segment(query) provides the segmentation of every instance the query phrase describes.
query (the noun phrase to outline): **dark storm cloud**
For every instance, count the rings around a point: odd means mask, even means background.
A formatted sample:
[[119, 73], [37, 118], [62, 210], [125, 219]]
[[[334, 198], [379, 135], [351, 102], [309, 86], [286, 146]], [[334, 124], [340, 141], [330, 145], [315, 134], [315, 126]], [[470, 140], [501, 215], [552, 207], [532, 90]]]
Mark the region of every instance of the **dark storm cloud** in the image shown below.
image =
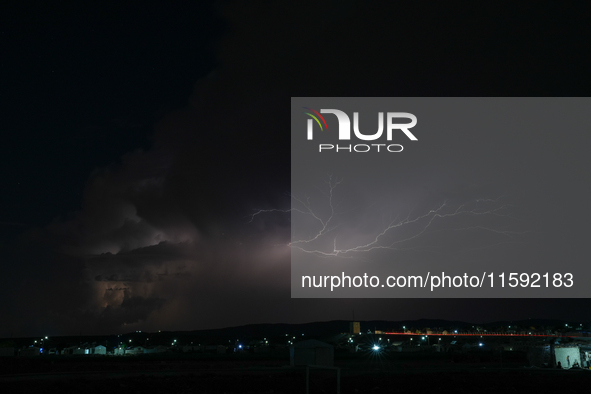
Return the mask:
[[[407, 5], [394, 7], [381, 3], [323, 1], [319, 2], [285, 1], [222, 2], [220, 10], [231, 30], [217, 45], [219, 68], [208, 77], [197, 81], [187, 106], [169, 113], [156, 125], [152, 148], [127, 153], [119, 165], [97, 170], [87, 182], [80, 211], [45, 228], [24, 244], [44, 244], [47, 252], [38, 256], [24, 246], [9, 253], [13, 264], [2, 281], [17, 300], [8, 311], [31, 311], [30, 317], [13, 324], [11, 329], [34, 333], [51, 317], [57, 332], [78, 332], [82, 320], [89, 331], [113, 332], [118, 330], [197, 329], [261, 322], [299, 322], [350, 318], [353, 310], [357, 319], [449, 318], [485, 320], [522, 316], [526, 301], [482, 302], [483, 311], [462, 300], [290, 300], [289, 217], [278, 213], [250, 222], [250, 215], [258, 209], [285, 209], [290, 205], [289, 100], [291, 96], [421, 96], [513, 94], [518, 88], [500, 83], [509, 72], [521, 77], [519, 84], [535, 94], [544, 90], [536, 84], [536, 71], [515, 69], [514, 57], [534, 41], [527, 38], [536, 35], [534, 26], [523, 35], [515, 30], [522, 22], [498, 5], [484, 5], [474, 10], [453, 10], [444, 4], [427, 8]], [[450, 178], [463, 189], [461, 198], [470, 198], [489, 186], [462, 185], [460, 171], [470, 172], [465, 164], [479, 157], [456, 156], [452, 163], [439, 163], [455, 175]], [[432, 182], [446, 185], [447, 179], [437, 178], [424, 169], [410, 175], [422, 177], [413, 188]], [[511, 33], [502, 37], [518, 42], [508, 51], [498, 45], [496, 37], [504, 28]], [[543, 307], [537, 308], [540, 317], [549, 317]], [[563, 160], [575, 160], [564, 151]]]
[[[354, 2], [334, 13], [335, 2], [308, 3], [316, 12], [309, 12], [305, 2], [262, 2], [229, 2], [220, 10], [230, 23], [231, 33], [220, 42], [219, 53], [221, 65], [216, 73], [196, 84], [189, 107], [165, 120], [157, 128], [156, 141], [164, 146], [183, 146], [169, 185], [180, 198], [179, 203], [193, 223], [209, 235], [227, 235], [226, 223], [232, 223], [231, 228], [252, 229], [236, 219], [252, 208], [285, 208], [287, 148], [286, 107], [289, 96], [374, 96], [534, 95], [545, 91], [540, 79], [543, 69], [521, 69], [518, 58], [525, 51], [542, 62], [543, 53], [528, 51], [530, 38], [545, 34], [539, 25], [530, 24], [524, 33], [517, 28], [531, 9], [505, 3], [515, 14], [508, 15], [498, 4], [470, 9], [454, 9], [441, 5], [428, 8], [408, 5], [387, 7], [385, 3]], [[546, 212], [546, 206], [563, 192], [572, 193], [578, 207], [589, 190], [582, 187], [582, 178], [568, 170], [579, 167], [574, 162], [562, 167], [562, 161], [584, 156], [581, 151], [584, 144], [569, 144], [566, 139], [552, 143], [532, 129], [517, 136], [502, 128], [496, 135], [463, 135], [451, 140], [446, 132], [431, 136], [431, 147], [418, 153], [414, 167], [404, 169], [407, 190], [400, 191], [403, 200], [413, 201], [419, 193], [427, 205], [446, 200], [463, 202], [479, 198], [504, 198], [527, 208], [518, 215], [544, 223], [546, 229], [575, 218], [575, 213]], [[216, 294], [216, 303], [206, 306], [198, 296], [187, 311], [198, 306], [220, 321], [249, 321], [243, 314], [251, 314], [250, 319], [265, 321], [313, 320], [324, 309], [323, 319], [347, 317], [349, 300], [313, 302], [287, 299], [288, 269], [274, 266], [272, 271], [258, 260], [247, 265], [253, 269], [238, 283], [227, 277], [230, 292], [219, 292], [215, 286], [196, 289], [194, 295]], [[470, 307], [471, 300], [426, 300], [415, 303], [398, 300], [362, 301], [367, 316], [405, 316], [416, 318], [440, 314], [447, 304], [455, 305], [453, 315], [484, 320], [502, 318], [503, 313], [517, 317], [531, 301], [482, 301], [483, 309]], [[287, 228], [279, 213], [269, 217], [251, 223], [267, 232]], [[581, 226], [574, 226], [563, 240], [576, 238]], [[546, 232], [535, 244], [552, 242], [552, 232]], [[257, 277], [254, 273], [262, 268], [269, 276], [275, 272], [273, 279]], [[489, 256], [487, 263], [503, 258], [502, 250]], [[252, 304], [251, 308], [237, 310], [233, 305], [238, 296], [238, 304]], [[535, 201], [529, 200], [531, 190], [545, 197]], [[270, 310], [260, 311], [254, 306], [269, 302]], [[215, 314], [220, 307], [236, 318]], [[546, 184], [537, 182], [538, 173], [548, 178]], [[210, 166], [193, 164], [201, 156]], [[558, 152], [570, 152], [569, 157], [557, 157]], [[518, 230], [533, 226], [517, 223]], [[287, 260], [277, 259], [273, 262], [282, 266]], [[537, 9], [543, 16], [553, 10]], [[280, 244], [284, 233], [279, 230], [277, 239]], [[514, 43], [504, 47], [498, 40]], [[503, 83], [509, 77], [518, 83]], [[186, 180], [199, 179], [202, 183], [191, 183]], [[231, 162], [232, 166], [221, 166], [221, 162]], [[538, 309], [538, 314], [553, 313]]]
[[[107, 328], [112, 329], [117, 329], [121, 324], [124, 325], [131, 324], [145, 320], [152, 312], [160, 308], [165, 304], [164, 299], [152, 297], [150, 298], [146, 298], [139, 296], [127, 296], [125, 289], [124, 291], [124, 297], [122, 302], [117, 307], [113, 307], [109, 305], [101, 312], [99, 319], [103, 329]], [[116, 323], [111, 326], [105, 325], [109, 322], [113, 322]]]
[[187, 277], [192, 275], [189, 269], [195, 255], [193, 249], [185, 243], [172, 244], [164, 241], [152, 246], [134, 249], [128, 252], [120, 252], [116, 254], [106, 253], [86, 259], [86, 265], [91, 272], [100, 272], [104, 273], [95, 276], [95, 281], [116, 282], [151, 282], [163, 280], [167, 277]]

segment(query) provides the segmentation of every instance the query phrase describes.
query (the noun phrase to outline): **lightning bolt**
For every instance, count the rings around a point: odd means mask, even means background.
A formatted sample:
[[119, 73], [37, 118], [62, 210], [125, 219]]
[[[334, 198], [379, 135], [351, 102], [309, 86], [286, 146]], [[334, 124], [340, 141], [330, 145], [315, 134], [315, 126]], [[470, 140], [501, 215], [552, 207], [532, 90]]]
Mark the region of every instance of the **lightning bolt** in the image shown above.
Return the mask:
[[[306, 228], [311, 232], [305, 236], [296, 237], [292, 228], [292, 238], [289, 247], [321, 257], [350, 257], [378, 250], [398, 250], [417, 249], [411, 246], [412, 242], [438, 232], [463, 231], [481, 231], [504, 237], [505, 241], [514, 239], [523, 232], [512, 231], [479, 223], [479, 219], [493, 217], [515, 219], [505, 212], [512, 206], [508, 204], [499, 205], [503, 197], [477, 199], [460, 204], [454, 204], [446, 200], [429, 209], [419, 212], [414, 208], [387, 220], [382, 219], [381, 228], [374, 229], [366, 241], [353, 244], [348, 240], [339, 241], [339, 234], [333, 235], [339, 227], [346, 226], [339, 220], [346, 211], [339, 211], [340, 202], [336, 200], [336, 190], [343, 180], [330, 177], [324, 189], [319, 189], [325, 200], [323, 210], [315, 207], [310, 197], [299, 197], [291, 195], [292, 209], [276, 209], [258, 210], [250, 215], [250, 223], [259, 215], [277, 212], [294, 214], [307, 216], [310, 222]], [[454, 225], [454, 219], [468, 220], [469, 225]], [[434, 228], [439, 225], [446, 227], [442, 229]], [[318, 243], [323, 244], [319, 248]]]

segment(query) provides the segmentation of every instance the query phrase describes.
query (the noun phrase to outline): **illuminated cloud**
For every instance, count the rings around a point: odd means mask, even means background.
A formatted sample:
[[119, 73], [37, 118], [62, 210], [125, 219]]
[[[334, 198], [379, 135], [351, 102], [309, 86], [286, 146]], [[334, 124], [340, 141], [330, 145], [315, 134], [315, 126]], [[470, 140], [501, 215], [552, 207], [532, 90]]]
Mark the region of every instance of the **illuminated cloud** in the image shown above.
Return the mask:
[[[350, 318], [354, 308], [357, 319], [439, 318], [484, 320], [489, 316], [515, 318], [526, 305], [543, 317], [545, 312], [543, 303], [481, 301], [482, 308], [470, 308], [470, 302], [439, 300], [290, 300], [289, 242], [291, 234], [289, 214], [251, 216], [259, 210], [284, 210], [290, 206], [289, 103], [290, 96], [446, 96], [510, 94], [515, 90], [491, 82], [515, 71], [511, 62], [490, 64], [492, 37], [503, 23], [483, 24], [485, 16], [497, 20], [507, 13], [494, 4], [470, 15], [448, 10], [447, 4], [429, 7], [400, 6], [395, 14], [367, 2], [233, 1], [220, 4], [219, 11], [228, 24], [228, 32], [217, 44], [218, 69], [197, 82], [186, 106], [169, 112], [156, 123], [150, 149], [128, 152], [118, 164], [96, 170], [88, 179], [79, 211], [42, 229], [36, 229], [3, 251], [8, 262], [2, 284], [14, 300], [6, 307], [7, 316], [22, 316], [2, 329], [5, 336], [13, 332], [36, 334], [50, 322], [55, 333], [108, 333], [126, 330], [198, 329], [262, 322], [299, 322]], [[497, 197], [500, 190], [489, 185], [501, 183], [512, 199], [527, 203], [522, 213], [530, 226], [546, 233], [530, 240], [534, 254], [518, 253], [511, 258], [552, 258], [559, 259], [579, 258], [588, 214], [570, 208], [587, 206], [590, 185], [584, 175], [585, 162], [577, 163], [587, 142], [573, 146], [557, 136], [557, 147], [531, 131], [509, 136], [500, 129], [497, 136], [469, 135], [463, 144], [448, 140], [444, 132], [432, 137], [432, 147], [416, 156], [416, 165], [396, 169], [391, 178], [401, 185], [397, 197], [403, 212], [417, 195], [426, 196], [426, 208], [448, 199], [457, 202], [452, 209], [483, 195]], [[370, 239], [376, 235], [350, 227], [350, 239]], [[508, 259], [498, 251], [487, 256], [486, 264]], [[527, 85], [529, 73], [519, 82]]]

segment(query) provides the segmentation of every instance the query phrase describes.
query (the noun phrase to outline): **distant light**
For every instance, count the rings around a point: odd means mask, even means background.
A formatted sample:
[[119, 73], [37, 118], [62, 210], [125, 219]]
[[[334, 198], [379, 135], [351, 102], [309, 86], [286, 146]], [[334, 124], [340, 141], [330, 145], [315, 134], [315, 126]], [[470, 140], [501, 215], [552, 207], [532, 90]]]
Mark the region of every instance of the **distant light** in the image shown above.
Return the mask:
[[48, 339], [47, 335], [46, 337], [45, 335], [45, 339]]
[[241, 350], [242, 346], [241, 344], [237, 346], [239, 347], [237, 348], [240, 348]]
[[483, 346], [483, 343], [479, 343], [479, 346]]
[[379, 346], [375, 345], [374, 345], [372, 349], [375, 351], [377, 351], [381, 348]]
[[455, 330], [454, 333], [457, 333], [457, 330]]

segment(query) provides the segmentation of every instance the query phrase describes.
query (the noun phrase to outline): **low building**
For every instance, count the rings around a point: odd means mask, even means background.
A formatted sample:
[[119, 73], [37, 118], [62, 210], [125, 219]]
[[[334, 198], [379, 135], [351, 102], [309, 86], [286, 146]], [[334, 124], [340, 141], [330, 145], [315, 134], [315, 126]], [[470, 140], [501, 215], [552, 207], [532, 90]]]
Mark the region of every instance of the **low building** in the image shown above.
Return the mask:
[[137, 346], [135, 347], [126, 349], [125, 352], [126, 355], [135, 355], [144, 354], [145, 352], [145, 348], [141, 346]]
[[554, 348], [555, 362], [557, 367], [559, 362], [562, 368], [567, 369], [575, 367], [586, 368], [591, 368], [591, 344], [587, 342], [579, 342], [576, 343], [560, 345]]
[[39, 347], [33, 346], [29, 346], [31, 347], [25, 347], [20, 350], [19, 355], [22, 356], [37, 356], [41, 354], [41, 350]]
[[102, 355], [106, 355], [106, 347], [102, 345], [98, 345], [88, 349], [89, 351], [88, 355], [89, 354]]
[[581, 366], [581, 358], [579, 346], [574, 346], [565, 346], [555, 347], [555, 354], [556, 366], [560, 365], [564, 369], [569, 369], [575, 366]]
[[168, 347], [162, 345], [158, 345], [152, 348], [157, 352], [155, 353], [163, 353], [168, 351], [169, 350]]
[[64, 348], [62, 351], [62, 355], [78, 355], [85, 354], [85, 348], [80, 346], [69, 346], [71, 347]]
[[161, 345], [156, 345], [158, 346], [149, 347], [145, 347], [144, 349], [144, 353], [148, 354], [163, 353], [168, 351], [168, 347]]

